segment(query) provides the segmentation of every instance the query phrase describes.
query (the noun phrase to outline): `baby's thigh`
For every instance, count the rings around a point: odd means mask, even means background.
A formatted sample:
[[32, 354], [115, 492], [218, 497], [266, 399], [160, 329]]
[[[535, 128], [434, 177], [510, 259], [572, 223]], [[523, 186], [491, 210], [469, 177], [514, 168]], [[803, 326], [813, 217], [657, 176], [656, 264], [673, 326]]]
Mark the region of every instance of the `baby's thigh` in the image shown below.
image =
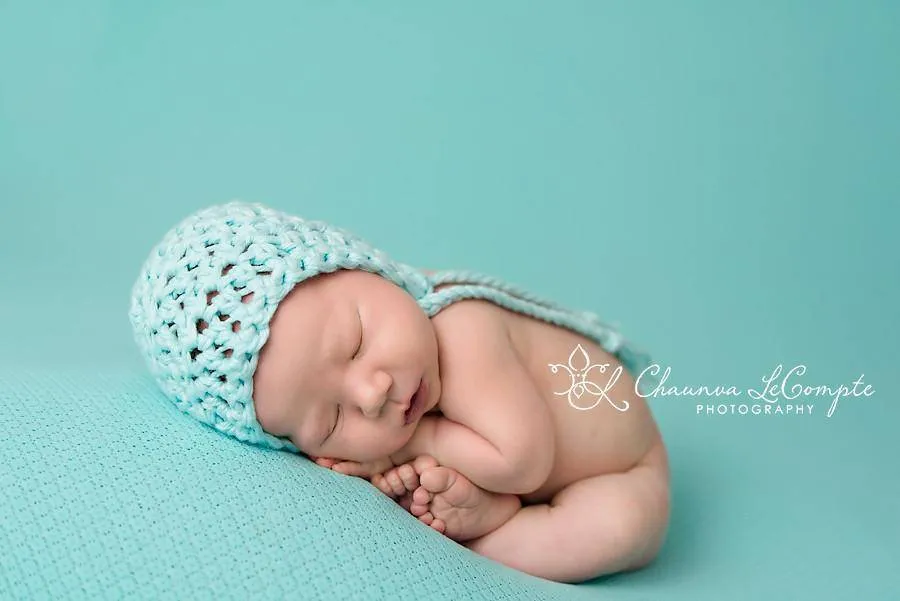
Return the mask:
[[668, 527], [670, 510], [669, 477], [667, 460], [664, 449], [652, 450], [643, 461], [627, 472], [601, 475], [576, 481], [560, 491], [551, 502], [556, 520], [563, 525], [563, 532], [557, 532], [567, 538], [567, 550], [582, 561], [595, 561], [603, 573], [641, 568], [650, 563], [656, 556], [664, 541]]

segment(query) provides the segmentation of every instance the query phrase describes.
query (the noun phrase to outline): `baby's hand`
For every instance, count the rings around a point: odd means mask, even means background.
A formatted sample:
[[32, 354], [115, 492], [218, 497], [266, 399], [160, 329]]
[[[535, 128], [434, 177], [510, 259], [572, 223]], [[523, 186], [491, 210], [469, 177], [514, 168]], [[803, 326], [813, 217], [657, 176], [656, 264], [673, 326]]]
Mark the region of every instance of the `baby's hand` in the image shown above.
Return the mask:
[[413, 461], [391, 468], [382, 474], [377, 474], [372, 477], [371, 483], [388, 496], [400, 500], [405, 496], [414, 492], [420, 486], [419, 477], [425, 469], [438, 466], [438, 461], [429, 455], [421, 455]]
[[318, 465], [333, 470], [346, 475], [356, 476], [371, 480], [373, 476], [380, 474], [394, 467], [393, 463], [389, 457], [373, 461], [363, 463], [338, 459], [312, 456], [309, 457]]

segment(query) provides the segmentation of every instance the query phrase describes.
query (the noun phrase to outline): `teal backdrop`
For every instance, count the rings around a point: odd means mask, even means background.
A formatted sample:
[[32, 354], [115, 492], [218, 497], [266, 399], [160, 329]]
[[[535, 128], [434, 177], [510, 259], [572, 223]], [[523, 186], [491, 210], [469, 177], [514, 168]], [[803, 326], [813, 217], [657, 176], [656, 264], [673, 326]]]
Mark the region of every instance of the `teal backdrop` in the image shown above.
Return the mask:
[[[663, 599], [896, 599], [900, 585], [898, 398], [900, 134], [900, 5], [892, 2], [659, 2], [127, 3], [0, 2], [0, 316], [0, 360], [6, 368], [56, 366], [120, 374], [143, 370], [126, 318], [130, 288], [149, 249], [175, 222], [200, 207], [235, 198], [253, 200], [353, 230], [402, 261], [427, 268], [467, 268], [497, 275], [565, 303], [598, 312], [671, 368], [669, 386], [735, 386], [743, 397], [659, 396], [649, 399], [669, 447], [673, 479], [673, 516], [667, 544], [651, 568], [607, 580], [601, 586]], [[812, 415], [697, 414], [696, 404], [740, 403], [778, 365], [807, 367], [803, 385], [850, 385], [862, 374], [873, 395], [844, 398], [828, 418], [829, 399], [808, 397]]]

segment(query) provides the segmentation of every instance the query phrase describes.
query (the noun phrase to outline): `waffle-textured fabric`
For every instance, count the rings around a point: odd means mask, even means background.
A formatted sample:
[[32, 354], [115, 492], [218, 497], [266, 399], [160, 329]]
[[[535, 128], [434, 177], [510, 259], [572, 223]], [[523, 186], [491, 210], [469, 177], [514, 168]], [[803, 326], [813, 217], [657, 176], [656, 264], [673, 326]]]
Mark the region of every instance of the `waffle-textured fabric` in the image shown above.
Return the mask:
[[633, 590], [617, 591], [601, 582], [572, 586], [534, 578], [477, 555], [419, 522], [368, 482], [322, 468], [294, 453], [257, 448], [220, 434], [178, 411], [146, 374], [48, 367], [35, 371], [0, 366], [0, 577], [0, 600], [73, 600], [232, 601], [265, 600], [375, 601], [403, 599], [453, 601], [644, 599]]
[[[604, 323], [593, 312], [569, 310], [496, 278], [468, 271], [441, 271], [430, 275], [396, 260], [351, 232], [321, 221], [307, 220], [260, 204], [237, 200], [199, 210], [173, 227], [151, 251], [133, 287], [129, 314], [137, 343], [161, 389], [182, 411], [226, 434], [251, 444], [297, 452], [297, 448], [287, 439], [267, 434], [257, 421], [252, 400], [253, 375], [275, 311], [293, 287], [313, 277], [341, 269], [358, 269], [381, 275], [410, 294], [429, 318], [456, 301], [472, 298], [487, 299], [509, 309], [572, 329], [590, 338], [617, 357], [635, 376], [650, 365], [650, 357], [625, 341], [616, 329]], [[645, 389], [655, 381], [645, 377], [641, 382]], [[436, 292], [436, 286], [450, 284]]]

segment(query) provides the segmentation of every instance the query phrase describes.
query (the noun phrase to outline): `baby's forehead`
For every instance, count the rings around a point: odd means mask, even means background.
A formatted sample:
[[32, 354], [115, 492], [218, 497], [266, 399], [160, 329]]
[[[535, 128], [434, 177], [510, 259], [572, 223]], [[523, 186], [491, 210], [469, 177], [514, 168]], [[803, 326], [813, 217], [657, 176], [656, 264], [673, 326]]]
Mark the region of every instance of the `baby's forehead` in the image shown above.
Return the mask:
[[319, 275], [297, 283], [277, 305], [269, 325], [271, 338], [279, 339], [274, 345], [299, 344], [292, 340], [308, 329], [342, 330], [355, 327], [356, 313], [372, 318], [376, 315], [407, 309], [411, 298], [402, 288], [380, 275], [359, 270], [340, 270], [336, 272]]
[[327, 297], [328, 302], [332, 302], [336, 305], [347, 304], [376, 299], [382, 300], [387, 292], [402, 291], [400, 287], [381, 275], [362, 270], [341, 269], [335, 272], [318, 275], [297, 284], [291, 292], [295, 296], [312, 296]]

